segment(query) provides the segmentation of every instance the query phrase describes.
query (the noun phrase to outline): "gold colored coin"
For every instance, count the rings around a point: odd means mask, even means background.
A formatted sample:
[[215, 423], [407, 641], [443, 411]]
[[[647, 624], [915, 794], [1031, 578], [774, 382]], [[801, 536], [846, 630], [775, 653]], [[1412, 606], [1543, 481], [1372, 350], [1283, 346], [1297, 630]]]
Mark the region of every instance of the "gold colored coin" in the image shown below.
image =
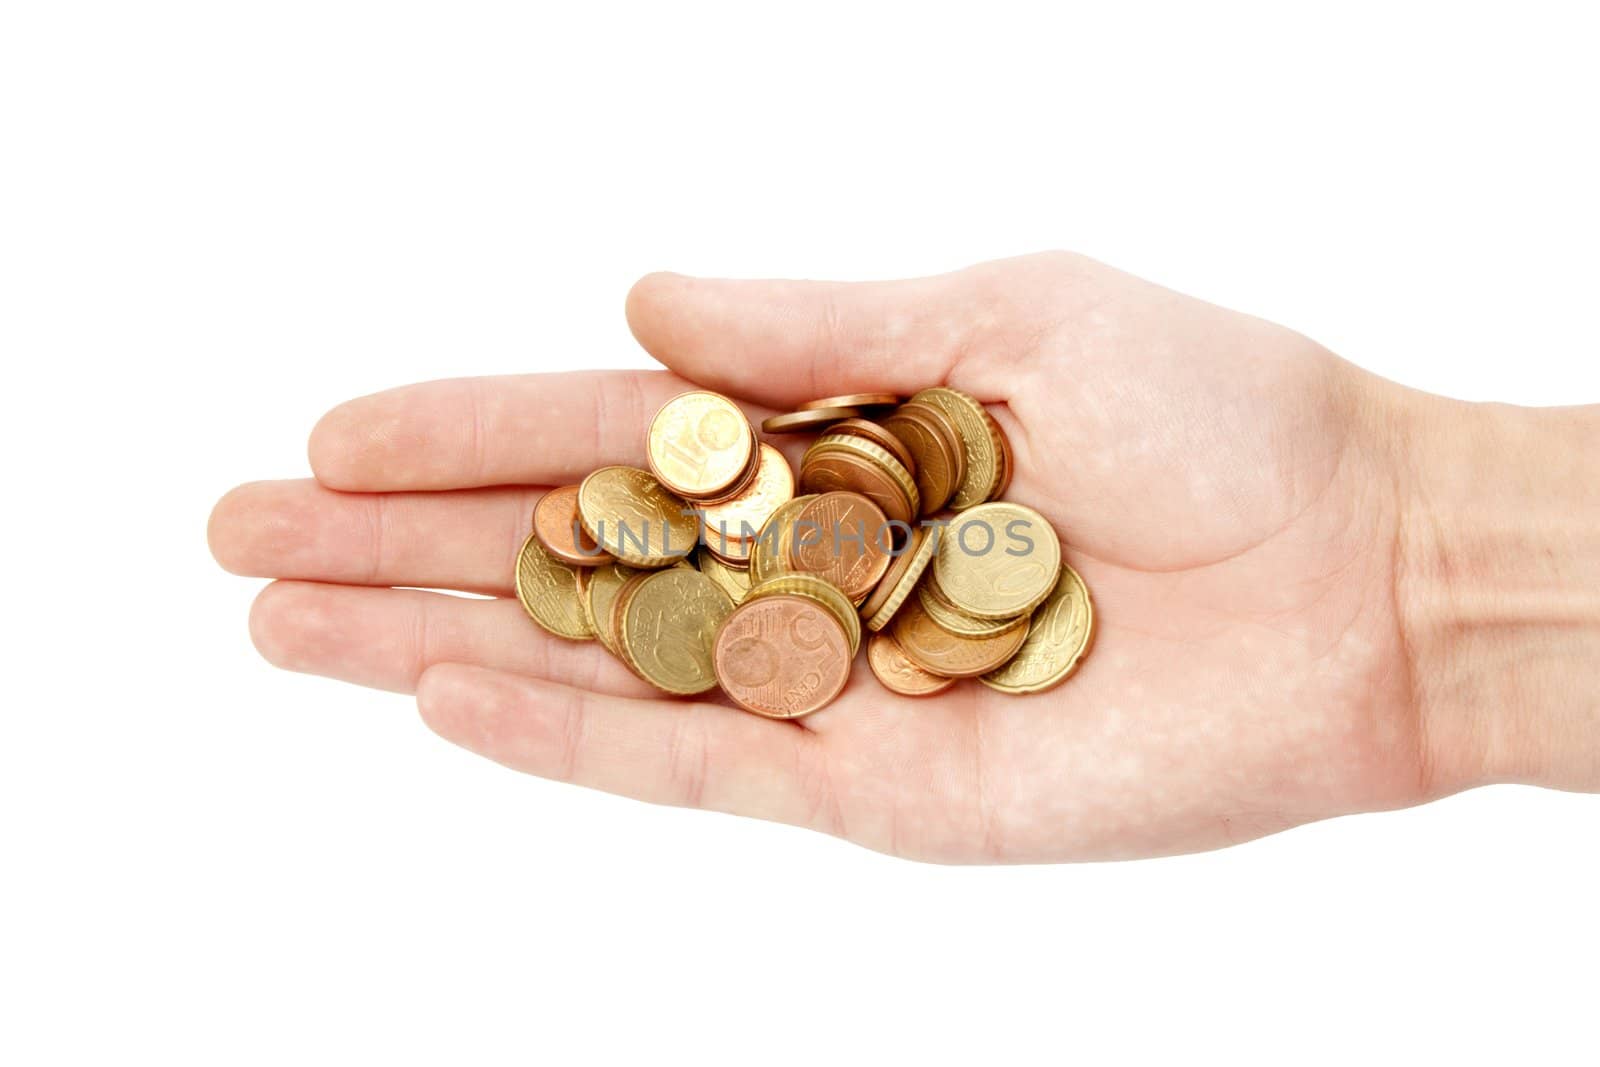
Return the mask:
[[730, 598], [712, 579], [692, 569], [670, 568], [645, 575], [630, 592], [622, 609], [619, 644], [624, 659], [636, 674], [657, 687], [673, 694], [687, 695], [703, 692], [716, 685], [711, 648], [717, 629], [734, 607]]
[[873, 592], [861, 606], [860, 614], [869, 630], [880, 631], [885, 627], [918, 584], [936, 552], [939, 527], [919, 526], [913, 529], [912, 539], [891, 564], [890, 568]]
[[958, 636], [973, 638], [991, 637], [1009, 629], [1017, 621], [1015, 616], [996, 620], [979, 618], [968, 614], [950, 603], [939, 588], [936, 575], [930, 569], [923, 577], [916, 591], [922, 609], [943, 629]]
[[590, 575], [581, 601], [587, 622], [602, 644], [614, 654], [620, 654], [610, 639], [610, 613], [617, 594], [627, 579], [639, 573], [636, 569], [617, 563], [611, 563], [594, 569]]
[[667, 401], [657, 412], [647, 432], [649, 468], [663, 486], [682, 496], [699, 499], [727, 492], [747, 473], [756, 444], [754, 433], [741, 409], [729, 398], [707, 391], [686, 392]]
[[788, 561], [788, 545], [793, 533], [794, 522], [800, 511], [813, 499], [814, 495], [802, 495], [793, 498], [775, 510], [763, 527], [751, 550], [749, 567], [753, 582], [759, 583], [788, 572], [792, 569]]
[[752, 576], [748, 570], [736, 568], [721, 560], [703, 544], [699, 551], [697, 560], [700, 571], [718, 585], [730, 598], [735, 606], [742, 602], [752, 585]]
[[762, 431], [768, 433], [783, 433], [806, 432], [846, 419], [858, 417], [862, 414], [862, 409], [855, 407], [827, 407], [790, 412], [769, 417], [760, 424]]
[[1092, 645], [1095, 632], [1095, 616], [1091, 597], [1085, 583], [1070, 566], [1062, 564], [1059, 580], [1048, 598], [1034, 611], [1029, 635], [1012, 659], [999, 668], [979, 677], [982, 683], [1001, 692], [1020, 694], [1041, 692], [1061, 682], [1073, 674]]
[[750, 546], [765, 523], [777, 508], [793, 498], [795, 489], [794, 474], [787, 460], [779, 450], [763, 442], [759, 449], [759, 469], [753, 482], [742, 494], [724, 503], [704, 507], [700, 515], [707, 542], [715, 545], [721, 555], [748, 559]]
[[941, 592], [954, 607], [977, 618], [1004, 619], [1031, 611], [1047, 597], [1056, 583], [1061, 562], [1060, 542], [1046, 518], [1032, 508], [1009, 502], [989, 502], [970, 508], [954, 519], [944, 533], [932, 568]]
[[844, 594], [828, 580], [809, 574], [788, 574], [753, 586], [746, 598], [746, 603], [770, 596], [798, 596], [817, 602], [838, 620], [846, 635], [850, 654], [853, 658], [861, 643], [861, 623], [855, 608]]
[[832, 408], [842, 408], [855, 407], [860, 408], [894, 406], [900, 402], [900, 398], [892, 393], [880, 392], [850, 394], [824, 398], [807, 402], [800, 405], [799, 410], [805, 411]]
[[545, 630], [560, 637], [576, 640], [592, 639], [596, 636], [586, 619], [580, 604], [576, 569], [551, 556], [540, 543], [536, 535], [530, 533], [519, 553], [516, 569], [515, 582], [518, 599], [530, 617]]
[[965, 457], [965, 476], [947, 505], [953, 509], [962, 510], [977, 505], [994, 496], [1004, 477], [1004, 446], [1002, 430], [979, 401], [965, 393], [945, 387], [936, 387], [920, 391], [912, 397], [912, 402], [930, 405], [945, 413], [957, 427]]
[[868, 644], [868, 663], [873, 673], [884, 687], [897, 694], [908, 696], [924, 696], [942, 692], [955, 684], [956, 679], [935, 674], [923, 668], [911, 660], [891, 634], [875, 632]]
[[891, 632], [909, 658], [924, 669], [946, 677], [974, 677], [996, 669], [1008, 661], [1025, 641], [1030, 622], [1026, 615], [1015, 622], [1012, 628], [990, 637], [972, 638], [954, 635], [937, 625], [921, 607], [920, 601], [913, 599], [907, 602], [896, 615]]
[[657, 568], [672, 565], [692, 551], [698, 541], [698, 519], [683, 501], [673, 496], [649, 472], [625, 466], [607, 466], [590, 473], [579, 486], [578, 507], [583, 527], [603, 549], [623, 563], [640, 568]]
[[827, 431], [828, 435], [844, 435], [862, 438], [889, 452], [907, 471], [915, 480], [916, 460], [902, 441], [881, 424], [864, 419], [848, 419], [830, 426]]

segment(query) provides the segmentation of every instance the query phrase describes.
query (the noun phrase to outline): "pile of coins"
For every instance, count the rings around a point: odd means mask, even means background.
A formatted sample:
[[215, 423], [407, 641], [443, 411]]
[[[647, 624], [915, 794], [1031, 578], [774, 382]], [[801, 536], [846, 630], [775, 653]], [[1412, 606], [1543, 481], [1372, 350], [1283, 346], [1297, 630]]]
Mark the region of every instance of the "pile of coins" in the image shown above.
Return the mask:
[[655, 415], [646, 434], [649, 470], [611, 465], [540, 497], [516, 566], [517, 596], [535, 622], [560, 638], [596, 639], [640, 677], [667, 693], [691, 695], [717, 688], [747, 711], [775, 718], [798, 718], [823, 708], [843, 690], [867, 630], [867, 664], [884, 687], [903, 695], [935, 694], [968, 677], [1007, 694], [1039, 692], [1068, 678], [1091, 646], [1095, 617], [1086, 585], [1063, 560], [1059, 539], [1042, 514], [1001, 498], [1011, 481], [1013, 457], [1005, 431], [979, 401], [954, 389], [935, 386], [908, 398], [877, 392], [825, 398], [761, 423], [767, 434], [817, 432], [795, 473], [782, 451], [761, 439], [736, 403], [710, 391], [692, 391], [670, 399]]

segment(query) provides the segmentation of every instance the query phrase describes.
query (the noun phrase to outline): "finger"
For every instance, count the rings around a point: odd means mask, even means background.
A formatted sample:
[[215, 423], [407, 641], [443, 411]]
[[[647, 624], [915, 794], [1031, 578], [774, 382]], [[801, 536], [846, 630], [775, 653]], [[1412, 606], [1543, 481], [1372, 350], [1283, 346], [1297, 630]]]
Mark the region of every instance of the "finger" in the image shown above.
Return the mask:
[[695, 386], [666, 372], [601, 371], [558, 374], [453, 379], [407, 386], [352, 400], [328, 412], [314, 428], [308, 447], [315, 478], [329, 488], [351, 491], [434, 490], [503, 485], [559, 485], [573, 483], [597, 467], [610, 464], [642, 465], [650, 419], [665, 400]]
[[287, 581], [269, 584], [256, 599], [250, 614], [250, 632], [255, 645], [268, 662], [283, 669], [328, 677], [378, 689], [410, 693], [425, 670], [441, 662], [462, 663], [569, 682], [609, 694], [643, 697], [656, 692], [596, 643], [567, 641], [541, 632], [513, 600], [479, 600], [413, 590], [392, 590]]
[[828, 802], [820, 743], [804, 730], [708, 703], [620, 698], [498, 671], [445, 664], [428, 670], [420, 681], [417, 697], [422, 716], [431, 728], [450, 741], [520, 771], [658, 803], [710, 809], [810, 827]]
[[215, 507], [207, 530], [212, 552], [225, 570], [241, 575], [382, 586], [416, 586], [510, 595], [517, 553], [532, 527], [531, 513], [540, 491], [501, 488], [438, 493], [351, 493], [332, 491], [311, 480], [252, 482], [230, 491]]
[[878, 389], [905, 395], [931, 385], [947, 383], [977, 393], [982, 400], [1003, 399], [1007, 383], [995, 352], [979, 343], [999, 336], [993, 325], [1035, 280], [1025, 260], [982, 265], [952, 274], [910, 280], [856, 283], [807, 281], [699, 279], [668, 273], [649, 274], [635, 285], [627, 300], [628, 321], [637, 339], [656, 359], [685, 377], [780, 408], [829, 395]]

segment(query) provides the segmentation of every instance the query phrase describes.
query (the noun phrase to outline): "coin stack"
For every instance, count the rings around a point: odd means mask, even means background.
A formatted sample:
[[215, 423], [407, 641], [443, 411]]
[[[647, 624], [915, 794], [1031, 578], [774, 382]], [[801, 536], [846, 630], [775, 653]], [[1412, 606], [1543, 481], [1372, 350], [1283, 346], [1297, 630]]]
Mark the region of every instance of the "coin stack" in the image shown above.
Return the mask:
[[735, 402], [707, 390], [684, 393], [663, 404], [645, 434], [649, 469], [603, 466], [577, 485], [553, 489], [540, 499], [517, 563], [516, 592], [529, 615], [549, 632], [570, 639], [597, 639], [640, 677], [669, 693], [691, 695], [718, 687], [747, 711], [775, 718], [798, 718], [828, 705], [844, 687], [867, 629], [869, 666], [884, 687], [903, 695], [932, 695], [969, 676], [1003, 693], [1040, 692], [1071, 675], [1093, 641], [1094, 619], [1088, 589], [1063, 559], [1054, 528], [1034, 509], [1000, 499], [1011, 481], [1013, 458], [1005, 431], [979, 401], [952, 388], [934, 387], [902, 400], [885, 392], [818, 399], [761, 423], [767, 434], [818, 432], [795, 474], [781, 450], [762, 441]]

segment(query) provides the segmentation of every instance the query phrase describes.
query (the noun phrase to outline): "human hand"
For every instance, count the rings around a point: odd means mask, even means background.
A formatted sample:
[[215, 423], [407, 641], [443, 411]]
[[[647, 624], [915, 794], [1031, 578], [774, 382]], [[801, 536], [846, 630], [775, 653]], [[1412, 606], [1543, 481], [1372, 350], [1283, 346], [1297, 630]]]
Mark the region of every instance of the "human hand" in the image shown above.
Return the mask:
[[[1291, 331], [1182, 296], [1076, 256], [1052, 252], [915, 281], [855, 284], [703, 280], [652, 274], [629, 294], [632, 330], [669, 373], [608, 372], [433, 382], [361, 398], [330, 412], [311, 435], [313, 481], [246, 484], [219, 502], [209, 530], [215, 556], [231, 572], [276, 578], [252, 608], [251, 635], [269, 662], [416, 695], [425, 722], [448, 739], [519, 770], [655, 801], [717, 809], [811, 827], [898, 855], [941, 861], [1045, 861], [1142, 856], [1214, 848], [1332, 815], [1409, 805], [1498, 777], [1593, 788], [1600, 780], [1593, 730], [1575, 760], [1558, 767], [1512, 742], [1551, 704], [1521, 690], [1502, 701], [1503, 718], [1481, 714], [1482, 672], [1463, 663], [1449, 563], [1462, 558], [1436, 524], [1471, 508], [1430, 430], [1445, 418], [1483, 422], [1469, 407], [1419, 396], [1368, 375]], [[532, 627], [514, 599], [482, 601], [389, 586], [419, 586], [507, 596], [538, 486], [568, 484], [602, 464], [643, 465], [644, 430], [658, 405], [694, 383], [750, 402], [753, 415], [829, 394], [950, 384], [984, 400], [1012, 439], [1017, 469], [1008, 497], [1042, 511], [1096, 598], [1097, 645], [1073, 679], [1042, 695], [1014, 698], [969, 682], [927, 701], [887, 693], [860, 664], [838, 701], [801, 723], [769, 721], [715, 702], [662, 699], [595, 643], [565, 643]], [[1566, 662], [1593, 653], [1594, 610], [1585, 602]], [[1575, 553], [1562, 566], [1593, 576], [1596, 553]], [[1499, 425], [1472, 438], [1487, 464]]]

